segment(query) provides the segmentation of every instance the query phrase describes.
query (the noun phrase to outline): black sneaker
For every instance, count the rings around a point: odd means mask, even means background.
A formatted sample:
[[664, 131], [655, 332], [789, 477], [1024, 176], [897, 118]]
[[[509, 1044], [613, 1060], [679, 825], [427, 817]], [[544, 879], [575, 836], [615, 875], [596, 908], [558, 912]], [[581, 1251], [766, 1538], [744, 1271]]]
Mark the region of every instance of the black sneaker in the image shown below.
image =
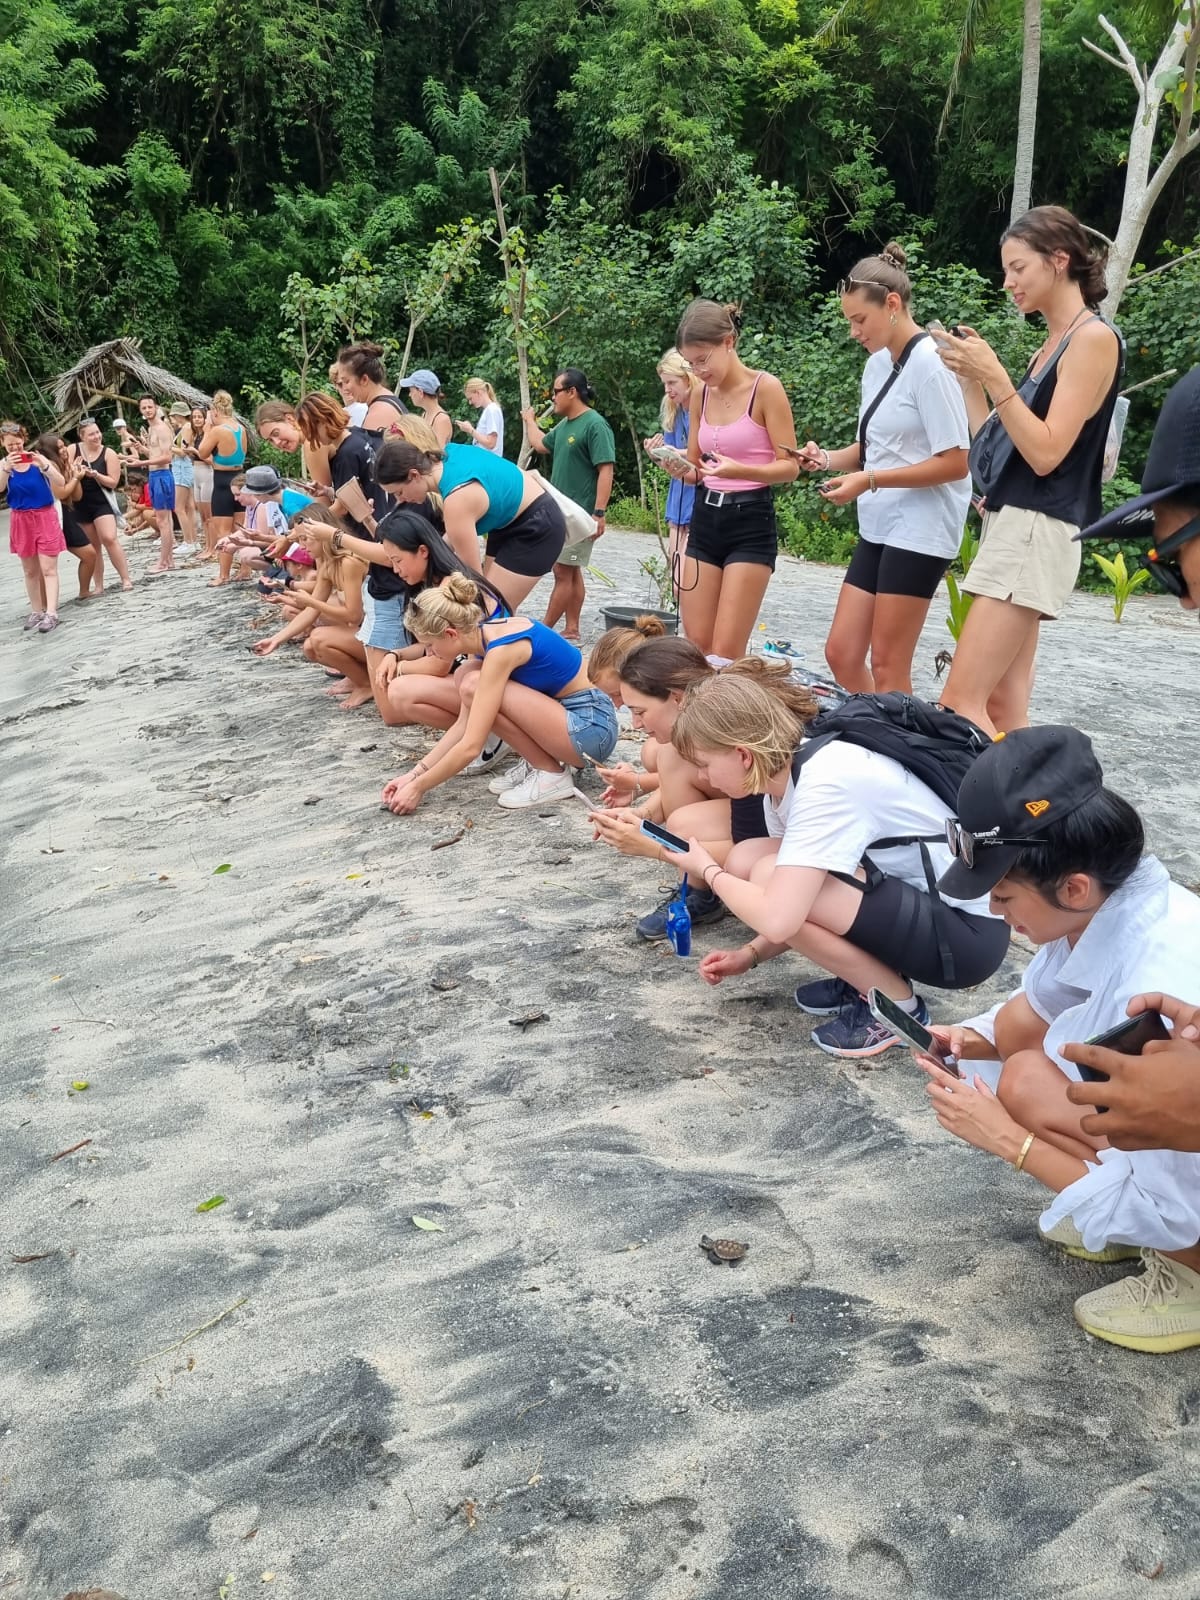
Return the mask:
[[[863, 996], [855, 992], [837, 1016], [813, 1030], [812, 1041], [827, 1054], [852, 1059], [874, 1056], [896, 1047], [908, 1049], [908, 1043], [872, 1015]], [[927, 1027], [930, 1019], [925, 1002], [918, 996], [918, 1006], [913, 1020]]]
[[[718, 921], [728, 914], [728, 909], [716, 894], [708, 890], [689, 887], [687, 894], [687, 907], [693, 927]], [[665, 941], [667, 910], [678, 895], [670, 895], [636, 925], [636, 932], [639, 939], [649, 942]]]
[[837, 1015], [845, 1004], [854, 998], [856, 992], [853, 986], [834, 976], [797, 986], [794, 992], [795, 1005], [808, 1015], [821, 1017]]

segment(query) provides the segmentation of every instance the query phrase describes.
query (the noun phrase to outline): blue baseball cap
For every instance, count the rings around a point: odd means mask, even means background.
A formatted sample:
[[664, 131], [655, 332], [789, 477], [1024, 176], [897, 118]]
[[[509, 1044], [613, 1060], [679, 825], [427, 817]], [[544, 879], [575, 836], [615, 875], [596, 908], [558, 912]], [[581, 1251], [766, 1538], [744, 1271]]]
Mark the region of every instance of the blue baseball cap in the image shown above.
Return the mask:
[[404, 388], [416, 388], [428, 395], [436, 395], [442, 387], [437, 375], [428, 369], [417, 369], [414, 373], [401, 379], [399, 387]]

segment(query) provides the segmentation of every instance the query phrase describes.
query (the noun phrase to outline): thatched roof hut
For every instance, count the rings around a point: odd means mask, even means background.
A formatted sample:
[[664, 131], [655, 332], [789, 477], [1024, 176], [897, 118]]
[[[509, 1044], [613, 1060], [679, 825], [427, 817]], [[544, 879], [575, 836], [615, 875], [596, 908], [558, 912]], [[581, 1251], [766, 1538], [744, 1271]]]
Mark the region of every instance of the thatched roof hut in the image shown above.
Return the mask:
[[92, 347], [74, 365], [51, 380], [46, 387], [56, 411], [60, 428], [70, 429], [100, 401], [111, 401], [119, 407], [141, 393], [149, 393], [166, 402], [181, 400], [192, 406], [209, 406], [210, 397], [164, 368], [152, 364], [142, 355], [140, 339], [125, 337]]

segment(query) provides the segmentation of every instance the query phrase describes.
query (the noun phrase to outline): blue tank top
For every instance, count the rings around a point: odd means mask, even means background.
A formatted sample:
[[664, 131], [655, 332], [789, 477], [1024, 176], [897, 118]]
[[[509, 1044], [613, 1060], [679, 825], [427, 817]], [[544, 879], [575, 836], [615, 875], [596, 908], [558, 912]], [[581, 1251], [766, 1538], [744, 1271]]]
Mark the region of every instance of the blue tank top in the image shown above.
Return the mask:
[[524, 473], [513, 463], [475, 445], [448, 444], [445, 449], [439, 488], [444, 500], [456, 488], [470, 482], [479, 482], [488, 497], [488, 509], [477, 521], [478, 532], [485, 534], [506, 526], [516, 518], [525, 490]]
[[8, 480], [7, 496], [10, 509], [25, 511], [45, 508], [53, 504], [54, 497], [48, 481], [36, 464], [14, 471]]
[[513, 681], [547, 695], [555, 696], [578, 675], [582, 665], [582, 653], [561, 635], [536, 620], [524, 629], [493, 640], [484, 639], [484, 654], [494, 648], [528, 639], [531, 645], [531, 659], [513, 670], [510, 676]]
[[214, 452], [211, 458], [211, 463], [214, 468], [227, 470], [239, 468], [244, 465], [246, 452], [244, 434], [240, 424], [232, 423], [226, 425], [235, 436], [237, 441], [233, 452], [227, 456]]

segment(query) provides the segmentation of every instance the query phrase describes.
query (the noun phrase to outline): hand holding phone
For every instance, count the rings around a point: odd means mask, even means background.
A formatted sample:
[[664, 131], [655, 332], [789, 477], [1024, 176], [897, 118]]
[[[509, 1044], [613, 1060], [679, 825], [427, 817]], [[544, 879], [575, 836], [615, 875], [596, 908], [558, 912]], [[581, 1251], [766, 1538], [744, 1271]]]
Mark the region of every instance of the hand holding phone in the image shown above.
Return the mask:
[[[1141, 1056], [1149, 1042], [1170, 1040], [1172, 1036], [1159, 1012], [1155, 1010], [1146, 1010], [1085, 1041], [1087, 1045], [1110, 1049], [1126, 1056]], [[1094, 1067], [1075, 1062], [1081, 1078], [1088, 1083], [1104, 1083], [1109, 1081], [1107, 1074]], [[1102, 1115], [1107, 1108], [1098, 1108]]]
[[943, 1051], [934, 1034], [901, 1006], [873, 987], [867, 994], [868, 1008], [876, 1019], [905, 1041], [919, 1054], [929, 1058], [955, 1077], [961, 1078], [957, 1060], [954, 1056]]
[[689, 849], [688, 842], [671, 832], [660, 824], [643, 818], [640, 824], [641, 832], [674, 853], [687, 853]]

